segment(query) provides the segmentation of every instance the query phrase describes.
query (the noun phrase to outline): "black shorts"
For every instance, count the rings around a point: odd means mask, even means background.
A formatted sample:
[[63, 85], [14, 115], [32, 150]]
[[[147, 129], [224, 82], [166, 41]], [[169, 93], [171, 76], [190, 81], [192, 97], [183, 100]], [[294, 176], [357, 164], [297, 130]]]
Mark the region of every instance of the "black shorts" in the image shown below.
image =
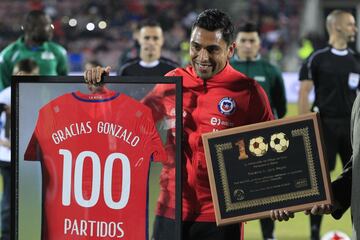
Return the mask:
[[[182, 224], [182, 239], [187, 240], [241, 240], [241, 224], [235, 224], [218, 227], [215, 222], [194, 222], [184, 221]], [[154, 233], [151, 240], [171, 240], [175, 239], [175, 220], [160, 216], [156, 216], [154, 226]]]

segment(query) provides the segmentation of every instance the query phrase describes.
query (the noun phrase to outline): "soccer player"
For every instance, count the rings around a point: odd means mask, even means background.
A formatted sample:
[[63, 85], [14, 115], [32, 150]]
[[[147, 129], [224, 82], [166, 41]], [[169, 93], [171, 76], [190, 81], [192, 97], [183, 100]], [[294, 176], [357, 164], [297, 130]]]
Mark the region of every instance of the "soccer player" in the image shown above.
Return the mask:
[[[221, 227], [217, 227], [215, 220], [214, 208], [210, 189], [201, 134], [253, 123], [271, 120], [273, 116], [266, 94], [258, 83], [232, 68], [229, 63], [229, 59], [233, 55], [235, 47], [234, 38], [234, 27], [228, 15], [217, 9], [208, 9], [199, 14], [192, 27], [190, 42], [190, 48], [191, 64], [185, 68], [178, 68], [166, 74], [166, 76], [183, 76], [183, 123], [184, 155], [183, 199], [183, 217], [182, 238], [188, 240], [238, 240], [242, 238], [242, 224], [233, 224]], [[174, 238], [175, 226], [175, 169], [174, 164], [168, 164], [163, 166], [160, 182], [161, 191], [158, 202], [153, 238], [157, 240], [166, 240]], [[173, 113], [175, 98], [170, 89], [157, 85], [143, 101], [153, 109], [155, 119], [166, 115], [170, 121], [174, 119]], [[101, 75], [110, 71], [110, 67], [102, 68], [98, 67], [84, 73], [85, 79], [89, 84], [95, 84], [101, 82]], [[173, 160], [174, 153], [171, 147], [166, 148], [169, 157]], [[170, 133], [168, 142], [175, 143]], [[213, 124], [215, 118], [221, 124]], [[226, 111], [223, 104], [227, 104]]]
[[[300, 86], [299, 99], [298, 105], [300, 114], [306, 113], [310, 111], [308, 96], [311, 90], [315, 87], [315, 100], [311, 110], [320, 113], [329, 169], [332, 171], [335, 167], [337, 153], [339, 153], [344, 167], [349, 160], [352, 153], [350, 138], [350, 125], [351, 109], [359, 89], [360, 75], [360, 62], [356, 57], [354, 51], [348, 48], [348, 43], [354, 41], [357, 30], [355, 20], [351, 13], [340, 10], [334, 10], [326, 17], [326, 27], [329, 34], [329, 46], [313, 52], [303, 64], [301, 68], [299, 78], [301, 82]], [[311, 215], [311, 240], [319, 240], [320, 227], [322, 216], [315, 216]]]
[[25, 19], [23, 27], [24, 35], [15, 42], [7, 46], [0, 54], [0, 90], [10, 85], [11, 77], [15, 64], [23, 59], [33, 59], [39, 67], [40, 71], [40, 75], [67, 75], [68, 71], [68, 65], [66, 51], [62, 46], [51, 41], [53, 30], [50, 17], [40, 10], [34, 10], [29, 12]]

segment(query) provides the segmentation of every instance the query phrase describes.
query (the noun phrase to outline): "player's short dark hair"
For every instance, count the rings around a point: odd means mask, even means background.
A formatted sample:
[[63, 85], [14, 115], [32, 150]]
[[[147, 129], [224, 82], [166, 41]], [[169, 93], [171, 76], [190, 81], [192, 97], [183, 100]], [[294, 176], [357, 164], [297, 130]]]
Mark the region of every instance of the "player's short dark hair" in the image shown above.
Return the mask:
[[148, 18], [143, 20], [139, 23], [138, 27], [138, 31], [139, 30], [144, 27], [160, 27], [161, 29], [161, 26], [159, 22], [155, 19], [151, 18]]
[[22, 26], [22, 30], [23, 30], [26, 32], [32, 31], [33, 28], [38, 24], [39, 24], [39, 19], [46, 17], [48, 17], [48, 15], [42, 10], [32, 10], [25, 16], [24, 21]]
[[29, 73], [34, 71], [37, 67], [38, 69], [38, 65], [35, 60], [31, 59], [24, 59], [22, 60], [21, 60], [15, 64], [14, 68], [16, 67], [18, 71]]
[[29, 12], [26, 16], [24, 22], [25, 20], [25, 24], [33, 23], [35, 21], [41, 17], [47, 16], [47, 14], [42, 10], [33, 10]]
[[217, 9], [208, 9], [200, 13], [195, 21], [192, 26], [192, 30], [196, 27], [198, 27], [211, 31], [221, 30], [224, 41], [229, 45], [230, 44], [234, 41], [234, 26], [229, 16], [225, 13]]
[[239, 26], [237, 30], [237, 32], [247, 32], [247, 33], [251, 32], [255, 32], [259, 33], [259, 29], [257, 24], [255, 22], [249, 21], [247, 21], [245, 22], [240, 25]]

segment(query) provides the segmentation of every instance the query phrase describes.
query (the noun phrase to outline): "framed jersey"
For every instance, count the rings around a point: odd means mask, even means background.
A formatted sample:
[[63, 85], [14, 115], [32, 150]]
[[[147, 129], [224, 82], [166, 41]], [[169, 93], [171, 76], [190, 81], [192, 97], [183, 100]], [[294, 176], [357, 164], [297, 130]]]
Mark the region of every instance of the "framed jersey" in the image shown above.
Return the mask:
[[[174, 158], [177, 178], [181, 179], [181, 131], [182, 100], [181, 95], [181, 77], [105, 77], [103, 86], [86, 86], [82, 77], [58, 77], [14, 76], [12, 80], [12, 115], [12, 156], [13, 202], [12, 213], [12, 239], [117, 239], [138, 240], [147, 239], [151, 236], [156, 200], [158, 192], [158, 174], [163, 165], [171, 166]], [[172, 116], [159, 116], [156, 106], [145, 101], [155, 85], [160, 85], [172, 89], [171, 93], [176, 95], [173, 105], [174, 110]], [[179, 193], [176, 206], [180, 206], [181, 213], [181, 180], [174, 186]], [[170, 143], [176, 151], [175, 158], [169, 156], [166, 150]]]

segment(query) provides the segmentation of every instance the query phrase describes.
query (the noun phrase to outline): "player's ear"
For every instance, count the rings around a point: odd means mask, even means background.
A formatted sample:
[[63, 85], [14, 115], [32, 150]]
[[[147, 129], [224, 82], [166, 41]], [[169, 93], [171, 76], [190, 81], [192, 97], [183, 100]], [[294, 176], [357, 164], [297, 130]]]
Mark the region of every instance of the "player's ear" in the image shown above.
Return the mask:
[[228, 47], [228, 59], [230, 59], [233, 55], [236, 47], [236, 43], [234, 42], [232, 42]]

